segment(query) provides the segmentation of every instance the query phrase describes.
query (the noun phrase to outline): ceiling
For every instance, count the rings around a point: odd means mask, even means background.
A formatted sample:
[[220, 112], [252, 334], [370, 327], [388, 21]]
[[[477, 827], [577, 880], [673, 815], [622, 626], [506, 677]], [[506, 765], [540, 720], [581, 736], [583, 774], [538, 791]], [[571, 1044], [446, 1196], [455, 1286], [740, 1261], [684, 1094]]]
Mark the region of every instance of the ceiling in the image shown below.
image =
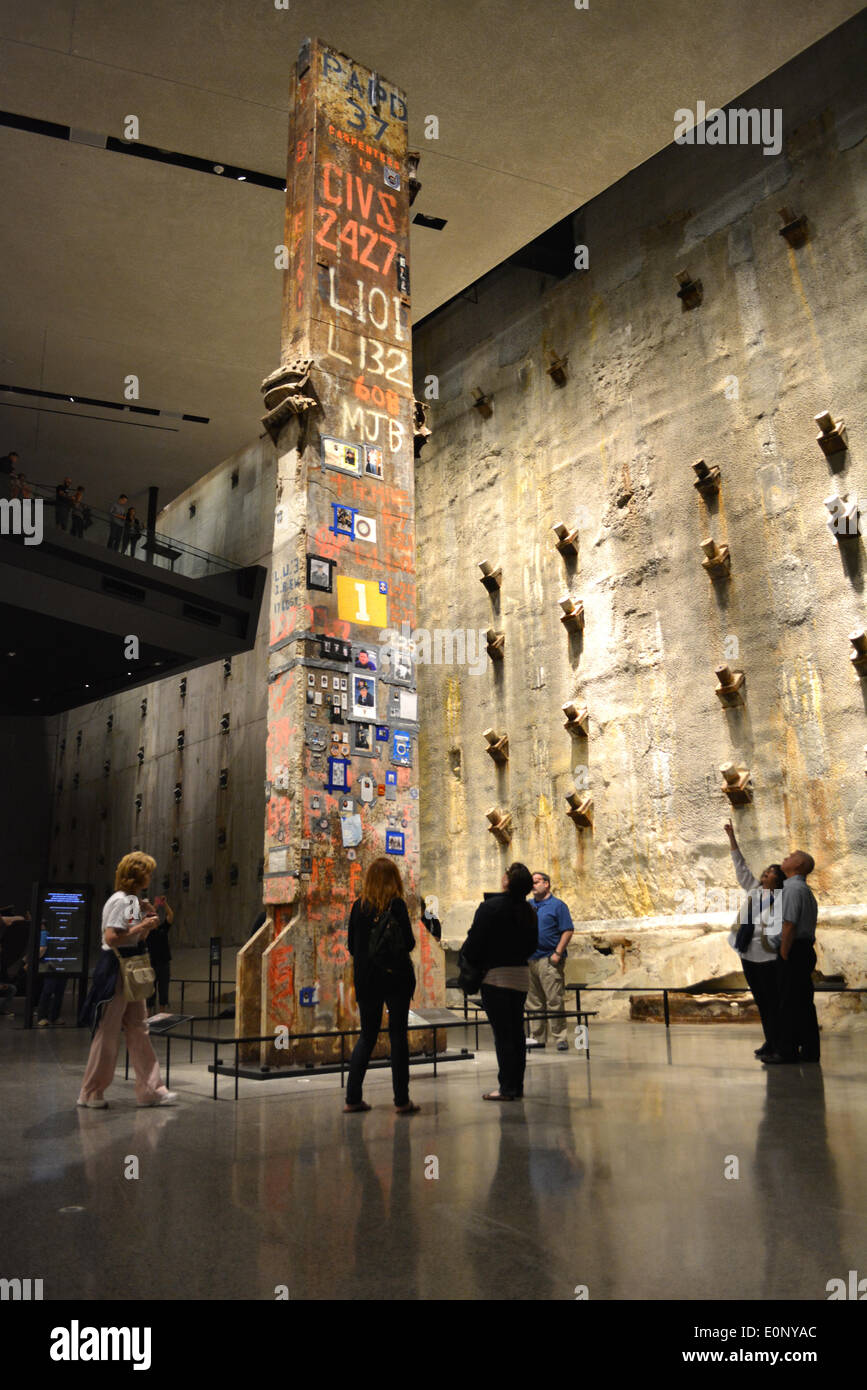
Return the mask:
[[[0, 39], [4, 110], [120, 138], [126, 115], [138, 116], [142, 143], [276, 176], [284, 175], [289, 80], [301, 39], [313, 34], [382, 73], [408, 93], [410, 147], [423, 151], [416, 211], [448, 220], [443, 231], [412, 227], [413, 314], [417, 321], [672, 141], [675, 110], [703, 100], [709, 109], [729, 102], [860, 10], [856, 0], [730, 0], [724, 5], [688, 0], [591, 0], [584, 10], [565, 0], [445, 0], [289, 1], [285, 10], [268, 0], [39, 0], [1, 0]], [[0, 249], [5, 275], [0, 338], [0, 384], [121, 402], [127, 375], [140, 378], [140, 406], [208, 418], [206, 424], [0, 392], [0, 454], [16, 447], [28, 477], [51, 484], [68, 473], [86, 486], [92, 506], [103, 507], [122, 489], [141, 505], [149, 484], [159, 485], [163, 504], [261, 432], [260, 381], [278, 364], [281, 275], [274, 267], [274, 248], [282, 239], [283, 192], [14, 129], [0, 129], [3, 200]], [[428, 114], [439, 117], [439, 139], [424, 138]]]

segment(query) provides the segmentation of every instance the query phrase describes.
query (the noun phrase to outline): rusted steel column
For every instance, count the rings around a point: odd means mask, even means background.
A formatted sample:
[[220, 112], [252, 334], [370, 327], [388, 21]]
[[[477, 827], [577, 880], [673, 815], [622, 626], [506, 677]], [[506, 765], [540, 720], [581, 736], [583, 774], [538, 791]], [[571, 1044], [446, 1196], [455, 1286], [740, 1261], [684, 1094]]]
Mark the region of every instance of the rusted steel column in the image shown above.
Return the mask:
[[[314, 39], [303, 44], [293, 80], [288, 165], [281, 367], [263, 384], [267, 427], [278, 448], [278, 472], [273, 553], [268, 722], [264, 899], [270, 919], [259, 979], [245, 971], [247, 994], [258, 989], [262, 1033], [286, 1032], [262, 1048], [262, 1061], [274, 1065], [336, 1056], [335, 1042], [291, 1043], [292, 1034], [357, 1025], [346, 929], [349, 905], [360, 889], [363, 869], [374, 857], [392, 853], [404, 877], [412, 920], [418, 919], [418, 732], [414, 668], [392, 635], [415, 628], [413, 501], [414, 426], [408, 253], [410, 168], [404, 95], [391, 83]], [[443, 1003], [443, 953], [426, 931], [418, 931], [416, 1007]], [[249, 1001], [236, 1018], [251, 1018]]]

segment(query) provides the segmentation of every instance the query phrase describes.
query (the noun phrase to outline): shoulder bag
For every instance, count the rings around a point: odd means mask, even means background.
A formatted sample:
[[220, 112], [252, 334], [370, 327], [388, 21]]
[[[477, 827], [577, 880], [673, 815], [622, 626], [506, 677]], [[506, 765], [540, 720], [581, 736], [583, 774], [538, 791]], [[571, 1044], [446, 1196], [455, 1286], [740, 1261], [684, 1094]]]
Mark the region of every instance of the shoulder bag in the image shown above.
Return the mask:
[[156, 977], [146, 950], [127, 957], [122, 956], [114, 947], [123, 983], [124, 998], [129, 1002], [144, 1002], [154, 993]]

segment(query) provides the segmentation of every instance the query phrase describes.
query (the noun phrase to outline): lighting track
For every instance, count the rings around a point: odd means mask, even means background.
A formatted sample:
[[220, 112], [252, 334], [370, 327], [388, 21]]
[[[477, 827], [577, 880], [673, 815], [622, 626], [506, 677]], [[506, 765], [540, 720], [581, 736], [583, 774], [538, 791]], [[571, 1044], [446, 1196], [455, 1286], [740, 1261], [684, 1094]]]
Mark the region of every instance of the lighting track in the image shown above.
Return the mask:
[[[83, 405], [181, 421], [205, 424], [210, 423], [210, 418], [191, 414], [133, 405], [126, 402], [120, 402], [98, 399], [68, 392], [61, 393], [25, 387], [0, 384], [0, 393], [4, 392], [55, 401], [61, 401], [78, 405]], [[61, 412], [68, 415], [73, 412]]]
[[188, 169], [224, 179], [233, 180], [286, 192], [285, 176], [274, 176], [258, 171], [144, 144], [139, 141], [129, 141], [61, 124], [0, 110], [0, 125], [71, 143], [82, 144], [137, 158]]

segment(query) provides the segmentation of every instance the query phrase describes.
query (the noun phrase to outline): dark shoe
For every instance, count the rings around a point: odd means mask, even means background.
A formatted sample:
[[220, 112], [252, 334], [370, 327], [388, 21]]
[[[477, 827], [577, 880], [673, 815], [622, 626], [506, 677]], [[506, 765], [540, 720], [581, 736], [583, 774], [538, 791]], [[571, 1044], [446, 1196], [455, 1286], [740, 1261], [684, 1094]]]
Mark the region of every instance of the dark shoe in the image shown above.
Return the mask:
[[368, 1103], [362, 1101], [357, 1104], [344, 1104], [344, 1113], [368, 1111], [372, 1108]]
[[409, 1102], [403, 1106], [395, 1106], [395, 1112], [398, 1114], [411, 1114], [418, 1113], [421, 1107], [419, 1105]]
[[557, 1050], [563, 1052], [568, 1050], [569, 1046], [567, 1040], [562, 1040], [557, 1043]]
[[783, 1057], [773, 1051], [764, 1056], [760, 1059], [764, 1065], [789, 1064], [798, 1065], [798, 1058], [789, 1058]]
[[769, 1055], [773, 1050], [766, 1044], [755, 1050], [754, 1054], [757, 1058], [761, 1059]]

